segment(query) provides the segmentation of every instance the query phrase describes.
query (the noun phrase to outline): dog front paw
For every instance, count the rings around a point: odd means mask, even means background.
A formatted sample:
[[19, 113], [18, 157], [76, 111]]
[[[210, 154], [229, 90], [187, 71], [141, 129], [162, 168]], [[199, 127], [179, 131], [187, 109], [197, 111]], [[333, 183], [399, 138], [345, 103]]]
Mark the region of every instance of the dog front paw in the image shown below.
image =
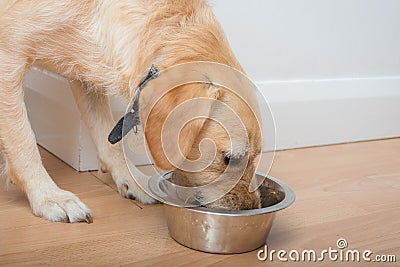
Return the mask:
[[49, 190], [50, 191], [36, 199], [32, 199], [31, 204], [34, 215], [44, 218], [50, 221], [57, 222], [65, 222], [69, 223], [82, 222], [92, 223], [93, 222], [90, 209], [76, 196], [73, 193], [57, 188]]
[[115, 181], [119, 192], [121, 196], [122, 196], [129, 199], [137, 200], [144, 204], [153, 204], [158, 203], [158, 201], [150, 196], [141, 189], [136, 183], [136, 182], [128, 178], [129, 179], [121, 178], [116, 178]]

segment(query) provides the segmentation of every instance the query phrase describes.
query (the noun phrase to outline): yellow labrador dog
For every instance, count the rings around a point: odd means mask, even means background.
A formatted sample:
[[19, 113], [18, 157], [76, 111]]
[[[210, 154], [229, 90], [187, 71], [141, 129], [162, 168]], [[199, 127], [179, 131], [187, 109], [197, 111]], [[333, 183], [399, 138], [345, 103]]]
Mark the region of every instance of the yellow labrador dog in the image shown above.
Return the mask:
[[[2, 152], [6, 162], [3, 169], [9, 179], [26, 193], [34, 214], [52, 221], [75, 222], [92, 222], [91, 211], [73, 193], [60, 189], [53, 181], [43, 166], [29, 121], [24, 103], [24, 76], [32, 66], [37, 65], [61, 74], [69, 80], [75, 99], [96, 146], [102, 169], [110, 172], [122, 196], [148, 204], [157, 202], [148, 195], [131, 179], [119, 144], [109, 144], [107, 137], [114, 124], [110, 111], [107, 95], [118, 94], [131, 99], [137, 87], [152, 65], [162, 70], [174, 65], [194, 61], [209, 61], [223, 64], [242, 70], [231, 49], [220, 25], [205, 0], [0, 0], [0, 137]], [[229, 162], [246, 159], [244, 175], [237, 185], [225, 196], [206, 206], [221, 209], [251, 209], [260, 207], [259, 191], [249, 192], [248, 187], [255, 170], [254, 161], [261, 149], [261, 134], [254, 114], [241, 98], [231, 92], [215, 86], [203, 84], [192, 84], [178, 87], [164, 96], [148, 117], [145, 134], [155, 165], [161, 169], [174, 169], [163, 154], [160, 134], [163, 123], [172, 109], [184, 101], [198, 97], [217, 99], [227, 104], [244, 120], [249, 141], [236, 140], [241, 145], [231, 148], [228, 135], [222, 126], [210, 119], [200, 123], [194, 121], [187, 124], [181, 133], [180, 148], [188, 159], [196, 159], [199, 155], [198, 147], [201, 140], [207, 137], [215, 141], [217, 153], [211, 165], [201, 172], [191, 173], [177, 169], [177, 175], [183, 185], [192, 186], [201, 185], [218, 177]], [[143, 104], [140, 109], [147, 108]]]

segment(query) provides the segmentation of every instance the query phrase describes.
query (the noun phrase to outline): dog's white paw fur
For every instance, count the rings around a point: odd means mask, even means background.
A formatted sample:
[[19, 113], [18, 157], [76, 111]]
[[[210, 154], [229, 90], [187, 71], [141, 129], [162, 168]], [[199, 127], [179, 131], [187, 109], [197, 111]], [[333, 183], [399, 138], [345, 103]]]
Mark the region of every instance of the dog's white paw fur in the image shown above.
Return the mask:
[[59, 222], [70, 222], [68, 223], [83, 222], [91, 223], [93, 222], [90, 209], [76, 196], [72, 193], [58, 188], [54, 188], [36, 198], [31, 199], [31, 204], [33, 212], [36, 216], [42, 217], [50, 221]]
[[137, 200], [144, 204], [153, 204], [158, 203], [158, 201], [150, 196], [146, 193], [133, 181], [129, 178], [127, 179], [120, 176], [116, 176], [114, 179], [116, 183], [119, 192], [121, 196], [125, 197], [125, 198]]
[[117, 186], [118, 192], [125, 198], [136, 200], [144, 204], [154, 204], [159, 202], [152, 197], [147, 194], [135, 181], [130, 172], [125, 162], [125, 159], [123, 155], [121, 150], [114, 148], [114, 150], [104, 150], [100, 158], [100, 170], [103, 172], [110, 172], [113, 179]]

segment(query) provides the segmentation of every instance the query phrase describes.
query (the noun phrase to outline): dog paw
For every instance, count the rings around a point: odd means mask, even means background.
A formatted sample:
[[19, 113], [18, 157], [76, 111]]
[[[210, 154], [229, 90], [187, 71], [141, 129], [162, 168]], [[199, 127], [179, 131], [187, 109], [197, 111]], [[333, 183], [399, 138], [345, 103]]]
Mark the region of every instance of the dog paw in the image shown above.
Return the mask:
[[83, 203], [81, 202], [79, 198], [72, 193], [67, 191], [62, 190], [57, 188], [52, 190], [52, 192], [48, 192], [44, 196], [37, 200], [33, 201], [32, 205], [33, 213], [37, 216], [44, 218], [50, 221], [57, 222], [65, 222], [69, 223], [82, 222], [92, 223], [93, 222], [90, 209]]
[[121, 196], [122, 196], [129, 199], [137, 200], [144, 204], [153, 204], [158, 203], [158, 201], [150, 196], [146, 193], [133, 181], [128, 181], [127, 179], [123, 178], [118, 178], [115, 180], [119, 192]]

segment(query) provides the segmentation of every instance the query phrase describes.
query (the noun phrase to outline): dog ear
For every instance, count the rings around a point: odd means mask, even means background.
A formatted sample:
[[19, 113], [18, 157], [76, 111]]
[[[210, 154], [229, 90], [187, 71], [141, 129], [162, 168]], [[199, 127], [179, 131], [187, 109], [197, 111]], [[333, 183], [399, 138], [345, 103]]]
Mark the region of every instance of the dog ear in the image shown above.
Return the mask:
[[[169, 114], [179, 105], [188, 100], [199, 98], [218, 99], [221, 95], [219, 88], [205, 84], [190, 84], [186, 85], [180, 86], [170, 91], [166, 94], [157, 102], [149, 113], [144, 126], [146, 141], [155, 165], [159, 168], [165, 170], [170, 170], [175, 168], [170, 162], [166, 156], [163, 148], [162, 137], [162, 130]], [[180, 130], [178, 143], [179, 145], [173, 153], [179, 153], [179, 148], [185, 158], [191, 149], [193, 144], [198, 136], [207, 118], [197, 118], [190, 121], [182, 127], [182, 125], [178, 125], [183, 129], [175, 129], [178, 131]], [[208, 106], [194, 107], [203, 110], [206, 114], [210, 114], [212, 107], [211, 101], [201, 102], [201, 103]]]

